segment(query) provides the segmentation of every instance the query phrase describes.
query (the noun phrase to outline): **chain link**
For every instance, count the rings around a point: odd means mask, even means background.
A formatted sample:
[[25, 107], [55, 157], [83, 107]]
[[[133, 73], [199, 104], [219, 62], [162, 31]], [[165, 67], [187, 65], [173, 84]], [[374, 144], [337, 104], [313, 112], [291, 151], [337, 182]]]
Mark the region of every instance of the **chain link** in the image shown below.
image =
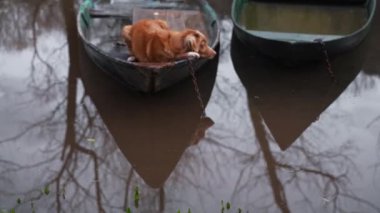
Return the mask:
[[193, 65], [191, 61], [191, 59], [188, 59], [189, 66], [189, 70], [192, 77], [193, 87], [194, 85], [194, 91], [196, 92], [197, 98], [199, 102], [200, 108], [201, 106], [202, 113], [201, 118], [205, 118], [206, 117], [205, 108], [201, 95], [197, 81], [195, 74], [194, 68]]
[[322, 39], [315, 39], [314, 41], [320, 44], [325, 58], [326, 67], [330, 75], [330, 77], [334, 82], [335, 80], [335, 75], [332, 69], [329, 57], [326, 46]]

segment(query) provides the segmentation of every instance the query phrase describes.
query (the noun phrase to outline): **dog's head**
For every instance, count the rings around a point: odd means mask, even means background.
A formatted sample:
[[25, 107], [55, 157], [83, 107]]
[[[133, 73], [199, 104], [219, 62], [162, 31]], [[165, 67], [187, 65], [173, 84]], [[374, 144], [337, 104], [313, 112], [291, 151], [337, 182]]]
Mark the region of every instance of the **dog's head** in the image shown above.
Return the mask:
[[131, 49], [131, 35], [132, 25], [127, 25], [123, 27], [121, 33], [122, 36], [125, 42], [130, 49]]
[[208, 42], [206, 36], [200, 32], [196, 30], [188, 30], [185, 37], [184, 42], [187, 49], [187, 51], [191, 51], [199, 53], [201, 57], [207, 58], [209, 59], [213, 58], [216, 54], [216, 53], [212, 48], [208, 46]]

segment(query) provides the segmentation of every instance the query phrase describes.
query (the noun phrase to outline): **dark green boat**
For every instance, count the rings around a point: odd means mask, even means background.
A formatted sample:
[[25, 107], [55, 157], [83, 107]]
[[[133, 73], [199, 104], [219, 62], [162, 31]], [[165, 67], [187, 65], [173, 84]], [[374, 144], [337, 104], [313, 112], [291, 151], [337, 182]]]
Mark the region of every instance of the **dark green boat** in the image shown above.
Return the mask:
[[[128, 62], [127, 60], [130, 54], [126, 45], [119, 45], [123, 42], [120, 33], [122, 27], [144, 18], [158, 19], [162, 19], [166, 20], [171, 28], [178, 30], [185, 28], [194, 28], [200, 30], [208, 37], [210, 46], [215, 49], [219, 42], [219, 26], [216, 13], [206, 1], [200, 0], [195, 0], [190, 3], [184, 0], [172, 1], [157, 1], [149, 0], [117, 2], [110, 4], [102, 4], [94, 5], [91, 0], [87, 0], [81, 6], [77, 18], [79, 35], [83, 41], [86, 51], [93, 61], [106, 72], [110, 74], [126, 85], [136, 90], [146, 92], [156, 92], [168, 87], [182, 80], [190, 75], [189, 64], [190, 63], [187, 59], [178, 61], [168, 64], [157, 64], [144, 65], [134, 62]], [[207, 61], [206, 59], [191, 59], [191, 65], [195, 71]]]
[[231, 16], [234, 23], [234, 32], [237, 38], [256, 50], [265, 55], [278, 59], [292, 61], [318, 60], [325, 57], [325, 51], [331, 56], [336, 55], [351, 49], [360, 43], [368, 33], [375, 12], [376, 4], [376, 0], [342, 0], [318, 1], [312, 0], [306, 1], [290, 0], [286, 1], [260, 0], [234, 0], [233, 3]]

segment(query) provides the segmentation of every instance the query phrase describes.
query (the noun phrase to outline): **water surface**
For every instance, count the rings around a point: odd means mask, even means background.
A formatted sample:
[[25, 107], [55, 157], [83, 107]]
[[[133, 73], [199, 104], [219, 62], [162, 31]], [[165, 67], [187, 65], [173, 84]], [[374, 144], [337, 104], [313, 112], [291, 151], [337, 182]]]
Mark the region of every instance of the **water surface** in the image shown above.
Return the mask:
[[297, 4], [275, 3], [271, 2], [267, 3], [255, 1], [249, 1], [242, 6], [242, 11], [240, 16], [238, 19], [240, 24], [247, 29], [251, 30], [262, 31], [297, 33], [328, 35], [345, 35], [353, 33], [362, 27], [366, 22], [368, 18], [367, 8], [359, 5], [344, 6], [317, 4]]
[[[273, 212], [380, 212], [379, 158], [380, 142], [380, 70], [379, 15], [375, 19], [373, 29], [363, 45], [332, 60], [332, 67], [338, 81], [332, 82], [324, 63], [311, 63], [297, 68], [285, 67], [250, 51], [232, 35], [232, 23], [228, 16], [223, 16], [219, 56], [204, 66], [197, 76], [207, 113], [214, 123], [211, 127], [200, 120], [201, 110], [190, 78], [156, 95], [145, 95], [131, 91], [100, 70], [87, 56], [76, 32], [75, 5], [73, 1], [40, 1], [2, 0], [0, 7], [0, 209], [30, 212], [124, 212], [128, 206], [135, 212], [185, 212], [219, 212], [230, 203], [230, 212]], [[139, 206], [135, 208], [136, 186], [139, 192]], [[221, 3], [212, 1], [220, 9]]]

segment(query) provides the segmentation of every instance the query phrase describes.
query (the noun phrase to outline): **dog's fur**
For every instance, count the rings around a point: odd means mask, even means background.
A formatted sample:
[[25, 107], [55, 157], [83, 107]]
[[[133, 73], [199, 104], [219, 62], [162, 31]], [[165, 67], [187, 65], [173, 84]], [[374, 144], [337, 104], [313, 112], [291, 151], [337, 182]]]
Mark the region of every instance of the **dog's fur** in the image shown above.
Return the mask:
[[214, 57], [217, 53], [207, 45], [207, 37], [197, 30], [187, 29], [180, 31], [173, 31], [169, 29], [167, 22], [160, 20], [152, 20], [144, 19], [146, 20], [141, 20], [132, 25], [123, 26], [122, 35], [132, 54], [139, 62], [169, 62], [190, 57], [202, 57], [210, 59]]

